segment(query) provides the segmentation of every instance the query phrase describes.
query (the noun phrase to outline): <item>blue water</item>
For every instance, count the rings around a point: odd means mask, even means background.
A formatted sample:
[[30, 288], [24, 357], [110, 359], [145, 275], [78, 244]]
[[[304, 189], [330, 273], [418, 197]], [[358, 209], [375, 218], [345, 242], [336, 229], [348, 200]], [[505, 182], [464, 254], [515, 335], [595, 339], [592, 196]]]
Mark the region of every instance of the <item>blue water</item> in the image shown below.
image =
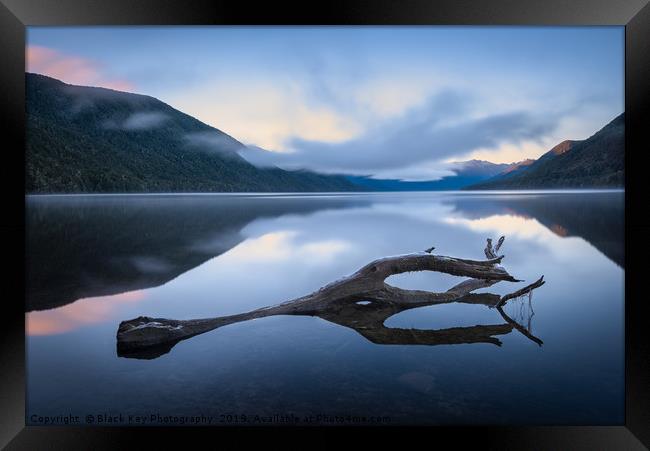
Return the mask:
[[[77, 415], [80, 424], [96, 424], [106, 414], [122, 424], [137, 424], [135, 416], [144, 416], [149, 424], [193, 424], [184, 416], [205, 418], [201, 424], [287, 424], [287, 416], [303, 424], [624, 424], [624, 319], [623, 192], [524, 192], [520, 193], [408, 193], [300, 195], [199, 195], [29, 196], [27, 200], [27, 424], [42, 424], [48, 416], [56, 424]], [[379, 257], [418, 251], [434, 246], [436, 254], [482, 260], [486, 237], [505, 235], [503, 266], [523, 283], [502, 282], [481, 291], [504, 295], [544, 275], [546, 283], [527, 297], [507, 303], [506, 313], [542, 341], [541, 347], [516, 330], [497, 337], [502, 345], [486, 343], [449, 345], [374, 344], [352, 329], [316, 317], [276, 316], [230, 325], [178, 343], [169, 353], [147, 360], [117, 356], [115, 335], [120, 322], [140, 315], [179, 319], [219, 316], [243, 312], [305, 295]], [[410, 309], [385, 320], [388, 328], [440, 329], [505, 323], [495, 308], [457, 303]], [[444, 291], [462, 279], [450, 275], [422, 272], [390, 277], [389, 283], [405, 288]]]

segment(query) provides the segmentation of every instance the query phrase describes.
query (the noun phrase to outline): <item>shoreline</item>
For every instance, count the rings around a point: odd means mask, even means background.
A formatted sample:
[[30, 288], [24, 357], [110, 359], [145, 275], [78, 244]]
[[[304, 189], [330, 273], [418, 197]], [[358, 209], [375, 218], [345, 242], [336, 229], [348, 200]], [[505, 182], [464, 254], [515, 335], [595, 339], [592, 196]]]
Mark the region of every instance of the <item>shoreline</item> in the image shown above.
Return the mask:
[[187, 196], [248, 197], [284, 197], [295, 196], [302, 197], [343, 196], [351, 196], [368, 195], [373, 196], [390, 194], [391, 195], [419, 195], [442, 194], [471, 195], [514, 195], [537, 194], [586, 194], [609, 193], [625, 193], [625, 188], [614, 188], [610, 189], [541, 189], [519, 190], [435, 190], [427, 191], [356, 191], [334, 192], [145, 192], [123, 193], [25, 193], [25, 198], [36, 197], [97, 197], [120, 196]]

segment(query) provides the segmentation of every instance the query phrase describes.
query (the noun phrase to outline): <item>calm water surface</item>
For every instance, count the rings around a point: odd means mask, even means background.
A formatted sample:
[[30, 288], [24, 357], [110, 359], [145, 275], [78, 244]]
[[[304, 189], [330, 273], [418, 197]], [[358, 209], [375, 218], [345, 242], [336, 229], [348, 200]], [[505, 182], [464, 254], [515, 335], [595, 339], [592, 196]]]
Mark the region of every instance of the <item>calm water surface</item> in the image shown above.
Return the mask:
[[[214, 416], [217, 424], [224, 414], [271, 417], [275, 415], [387, 416], [391, 424], [622, 424], [624, 420], [624, 270], [623, 193], [528, 193], [501, 194], [425, 193], [322, 195], [231, 195], [35, 196], [27, 197], [27, 424], [38, 424], [34, 416], [71, 415], [124, 415], [184, 415]], [[503, 264], [511, 274], [530, 283], [543, 274], [547, 283], [529, 297], [509, 303], [505, 312], [544, 343], [539, 346], [517, 330], [498, 336], [501, 346], [487, 343], [450, 345], [374, 344], [355, 331], [315, 317], [276, 316], [230, 325], [179, 343], [168, 353], [149, 360], [119, 357], [116, 351], [116, 332], [120, 322], [140, 315], [184, 319], [234, 314], [300, 297], [352, 272], [375, 258], [437, 247], [433, 253], [482, 260], [486, 237], [506, 236]], [[505, 323], [496, 310], [481, 305], [451, 304], [423, 307], [399, 313], [384, 322], [390, 328], [430, 330]], [[404, 288], [444, 291], [463, 279], [441, 274], [425, 272], [390, 277], [388, 282]], [[502, 282], [482, 291], [503, 295], [526, 285]]]

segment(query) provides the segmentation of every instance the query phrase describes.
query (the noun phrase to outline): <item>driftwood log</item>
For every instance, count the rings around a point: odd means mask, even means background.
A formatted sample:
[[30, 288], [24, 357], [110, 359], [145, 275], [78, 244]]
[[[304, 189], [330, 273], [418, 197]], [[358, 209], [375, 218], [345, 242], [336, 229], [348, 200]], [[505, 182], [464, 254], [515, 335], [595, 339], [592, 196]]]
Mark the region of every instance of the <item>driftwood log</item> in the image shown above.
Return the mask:
[[[351, 328], [372, 342], [379, 344], [416, 344], [427, 345], [473, 343], [489, 343], [501, 346], [501, 341], [493, 336], [509, 334], [514, 328], [539, 345], [541, 341], [505, 314], [502, 307], [510, 299], [521, 296], [544, 284], [543, 276], [536, 282], [505, 296], [487, 293], [473, 294], [475, 290], [491, 286], [501, 281], [520, 282], [509, 274], [500, 264], [504, 256], [497, 254], [505, 238], [501, 237], [494, 249], [489, 238], [484, 252], [489, 260], [477, 261], [430, 254], [434, 248], [420, 252], [377, 259], [364, 266], [353, 274], [333, 282], [310, 294], [276, 305], [234, 315], [202, 319], [178, 320], [146, 317], [142, 316], [120, 323], [117, 333], [117, 352], [119, 356], [149, 359], [167, 353], [179, 341], [234, 323], [276, 315], [302, 315], [317, 316], [334, 323]], [[454, 302], [485, 305], [497, 309], [505, 323], [431, 330], [388, 328], [383, 323], [390, 317], [405, 310], [425, 306]], [[434, 292], [403, 289], [389, 285], [385, 280], [392, 275], [415, 271], [432, 271], [470, 278], [443, 292]]]

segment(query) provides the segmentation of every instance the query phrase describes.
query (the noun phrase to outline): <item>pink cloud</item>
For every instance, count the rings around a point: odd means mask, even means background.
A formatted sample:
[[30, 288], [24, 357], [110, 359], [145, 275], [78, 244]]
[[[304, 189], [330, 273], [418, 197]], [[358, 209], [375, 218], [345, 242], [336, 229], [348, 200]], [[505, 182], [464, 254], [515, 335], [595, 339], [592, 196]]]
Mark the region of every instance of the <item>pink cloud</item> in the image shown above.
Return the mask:
[[91, 60], [77, 56], [67, 55], [56, 50], [45, 47], [31, 45], [26, 48], [26, 63], [28, 72], [37, 73], [55, 78], [70, 84], [88, 86], [98, 86], [123, 91], [134, 91], [134, 85], [126, 80], [110, 78], [103, 74], [101, 66], [97, 63]]

